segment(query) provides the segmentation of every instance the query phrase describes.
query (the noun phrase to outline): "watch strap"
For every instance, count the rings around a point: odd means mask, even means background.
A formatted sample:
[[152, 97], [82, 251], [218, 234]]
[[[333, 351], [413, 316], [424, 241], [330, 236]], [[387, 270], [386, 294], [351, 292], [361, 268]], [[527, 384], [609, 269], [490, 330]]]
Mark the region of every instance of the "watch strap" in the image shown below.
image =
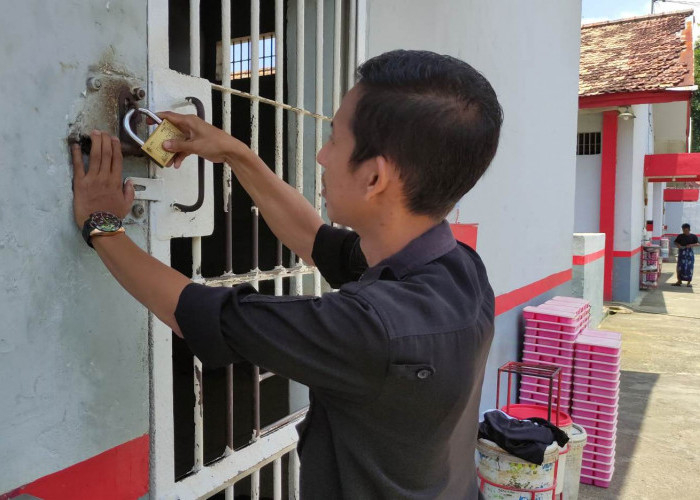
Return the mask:
[[94, 247], [91, 241], [91, 230], [92, 232], [91, 218], [87, 218], [83, 225], [83, 227], [81, 233], [83, 238], [89, 247], [94, 249]]

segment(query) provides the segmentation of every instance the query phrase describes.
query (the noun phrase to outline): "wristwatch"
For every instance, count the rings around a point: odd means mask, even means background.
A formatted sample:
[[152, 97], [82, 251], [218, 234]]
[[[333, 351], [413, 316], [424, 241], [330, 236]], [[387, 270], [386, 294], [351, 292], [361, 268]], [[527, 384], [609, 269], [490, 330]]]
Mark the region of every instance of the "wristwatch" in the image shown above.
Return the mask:
[[112, 213], [103, 211], [99, 211], [91, 214], [84, 223], [82, 231], [82, 235], [87, 244], [92, 248], [94, 248], [91, 241], [92, 236], [111, 236], [125, 232], [121, 219]]

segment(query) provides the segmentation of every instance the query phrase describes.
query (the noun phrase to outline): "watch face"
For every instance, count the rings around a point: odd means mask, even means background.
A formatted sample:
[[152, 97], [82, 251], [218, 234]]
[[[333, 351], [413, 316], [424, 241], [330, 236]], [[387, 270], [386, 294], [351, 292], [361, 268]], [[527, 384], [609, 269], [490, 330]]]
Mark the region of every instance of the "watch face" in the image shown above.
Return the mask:
[[91, 215], [90, 226], [103, 232], [113, 232], [122, 227], [122, 221], [116, 216], [108, 212], [96, 212]]

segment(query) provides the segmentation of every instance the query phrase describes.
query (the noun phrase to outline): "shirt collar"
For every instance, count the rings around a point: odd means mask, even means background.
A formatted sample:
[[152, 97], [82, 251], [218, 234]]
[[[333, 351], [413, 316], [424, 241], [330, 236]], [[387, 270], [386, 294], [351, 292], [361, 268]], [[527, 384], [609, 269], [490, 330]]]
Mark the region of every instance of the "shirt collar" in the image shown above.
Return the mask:
[[424, 265], [446, 254], [455, 248], [457, 244], [448, 222], [443, 221], [408, 243], [404, 248], [367, 270], [363, 275], [363, 279], [378, 279], [387, 268], [392, 272], [397, 279], [401, 279], [414, 269]]

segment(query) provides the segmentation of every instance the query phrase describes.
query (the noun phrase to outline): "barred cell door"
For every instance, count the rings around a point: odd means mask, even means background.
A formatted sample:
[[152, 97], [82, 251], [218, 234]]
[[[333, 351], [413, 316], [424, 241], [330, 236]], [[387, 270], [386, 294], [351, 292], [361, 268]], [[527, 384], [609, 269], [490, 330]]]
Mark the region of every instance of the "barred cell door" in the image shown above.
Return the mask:
[[[320, 170], [315, 158], [341, 96], [352, 83], [358, 53], [358, 0], [226, 0], [202, 3], [198, 0], [150, 0], [148, 4], [149, 106], [153, 109], [195, 113], [249, 144], [281, 178], [295, 186], [322, 214]], [[308, 402], [306, 388], [244, 363], [213, 371], [203, 366], [167, 327], [151, 317], [151, 493], [154, 498], [299, 498], [299, 464], [295, 449], [297, 438], [295, 426], [304, 416]], [[231, 286], [247, 282], [267, 294], [321, 294], [325, 286], [317, 270], [302, 262], [276, 240], [227, 165], [215, 165], [190, 157], [180, 170], [152, 168], [137, 196], [149, 202], [150, 251], [153, 255], [208, 286]]]

